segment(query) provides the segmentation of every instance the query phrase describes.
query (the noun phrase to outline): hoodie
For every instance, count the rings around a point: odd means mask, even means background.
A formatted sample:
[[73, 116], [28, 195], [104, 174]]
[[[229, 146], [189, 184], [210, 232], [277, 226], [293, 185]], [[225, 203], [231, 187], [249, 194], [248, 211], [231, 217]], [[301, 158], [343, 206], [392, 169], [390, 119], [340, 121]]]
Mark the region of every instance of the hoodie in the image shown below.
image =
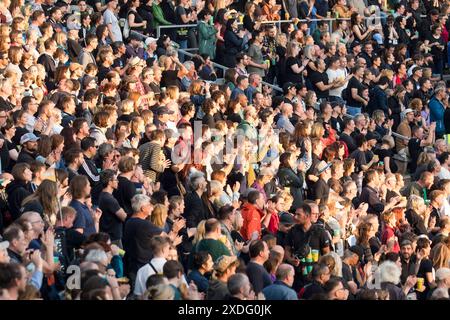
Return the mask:
[[21, 180], [15, 180], [8, 184], [6, 188], [6, 192], [8, 196], [8, 205], [11, 216], [15, 220], [20, 217], [21, 213], [22, 201], [28, 196], [32, 194], [30, 190], [30, 184], [25, 182]]

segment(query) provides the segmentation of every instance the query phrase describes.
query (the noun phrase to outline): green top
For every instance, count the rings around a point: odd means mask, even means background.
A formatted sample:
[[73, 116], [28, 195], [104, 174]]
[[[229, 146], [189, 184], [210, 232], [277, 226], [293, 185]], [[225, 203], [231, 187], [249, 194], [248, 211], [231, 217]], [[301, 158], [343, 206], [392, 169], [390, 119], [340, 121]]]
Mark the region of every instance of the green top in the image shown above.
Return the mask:
[[221, 241], [212, 239], [204, 239], [199, 242], [199, 243], [196, 249], [196, 252], [205, 251], [209, 253], [214, 261], [216, 261], [220, 256], [224, 255], [231, 256], [231, 254], [227, 247]]
[[153, 27], [155, 28], [159, 26], [160, 25], [171, 25], [171, 23], [166, 20], [164, 16], [163, 12], [160, 6], [154, 3], [152, 5], [152, 13], [154, 17], [153, 22]]

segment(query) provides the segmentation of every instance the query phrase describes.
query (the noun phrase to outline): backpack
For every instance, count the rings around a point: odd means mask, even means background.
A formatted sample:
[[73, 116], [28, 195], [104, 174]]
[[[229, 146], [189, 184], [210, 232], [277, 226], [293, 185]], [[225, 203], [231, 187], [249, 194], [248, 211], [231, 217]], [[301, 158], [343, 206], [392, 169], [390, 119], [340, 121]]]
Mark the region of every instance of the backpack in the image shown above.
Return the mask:
[[125, 20], [124, 18], [123, 26], [123, 38], [126, 39], [129, 37], [131, 29], [129, 25], [128, 18], [128, 16], [131, 11], [128, 11]]

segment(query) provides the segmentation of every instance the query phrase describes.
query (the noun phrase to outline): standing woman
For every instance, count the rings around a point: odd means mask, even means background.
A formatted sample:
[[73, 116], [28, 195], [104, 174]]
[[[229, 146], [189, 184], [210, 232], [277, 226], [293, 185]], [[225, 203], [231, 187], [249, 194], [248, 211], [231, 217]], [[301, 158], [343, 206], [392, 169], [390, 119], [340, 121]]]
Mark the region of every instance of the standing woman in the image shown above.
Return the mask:
[[433, 74], [440, 75], [443, 73], [444, 63], [444, 54], [445, 44], [441, 36], [443, 27], [440, 25], [436, 25], [431, 28], [432, 35], [425, 41], [426, 45], [431, 48], [430, 52], [433, 57]]
[[399, 253], [400, 249], [397, 236], [396, 235], [397, 231], [396, 227], [397, 223], [395, 215], [393, 211], [388, 211], [383, 214], [383, 219], [384, 225], [381, 239], [382, 243], [387, 246], [389, 252]]
[[299, 45], [295, 42], [291, 42], [287, 44], [286, 54], [286, 58], [284, 80], [287, 82], [291, 82], [295, 84], [303, 83], [303, 73], [309, 60], [310, 59], [305, 59], [302, 63], [298, 57], [300, 50]]
[[135, 31], [141, 33], [148, 34], [147, 25], [147, 21], [145, 21], [141, 15], [137, 11], [140, 5], [140, 0], [130, 0], [129, 2], [129, 6], [127, 14], [127, 18], [130, 29], [130, 31]]
[[217, 30], [218, 30], [216, 48], [216, 61], [220, 64], [224, 64], [223, 60], [224, 58], [225, 42], [224, 37], [226, 30], [227, 18], [226, 20], [225, 15], [227, 11], [226, 9], [219, 9], [215, 17], [214, 21], [214, 25]]
[[233, 69], [236, 65], [236, 55], [244, 50], [247, 44], [249, 39], [246, 35], [246, 33], [243, 29], [239, 31], [238, 26], [238, 21], [235, 19], [228, 19], [224, 39], [225, 50], [224, 51], [225, 56], [224, 59], [224, 64], [228, 67]]
[[11, 173], [14, 178], [12, 182], [7, 185], [6, 189], [6, 193], [8, 197], [8, 204], [9, 210], [13, 220], [15, 220], [19, 217], [21, 213], [22, 201], [27, 197], [32, 194], [30, 182], [32, 181], [32, 173], [30, 167], [27, 163], [18, 163], [12, 169]]
[[[306, 169], [300, 170], [297, 166], [296, 158], [294, 154], [289, 152], [284, 152], [280, 157], [280, 166], [277, 174], [280, 184], [284, 188], [289, 188], [291, 194], [294, 199], [292, 206], [295, 209], [300, 207], [303, 202], [303, 194], [304, 178], [302, 172]], [[293, 169], [298, 169], [296, 173]]]
[[417, 300], [426, 300], [429, 292], [431, 288], [436, 286], [434, 276], [435, 270], [434, 272], [433, 264], [432, 260], [429, 258], [431, 250], [431, 241], [427, 238], [420, 238], [417, 240], [416, 251], [416, 273], [418, 278], [424, 278], [424, 291], [417, 291]]
[[396, 130], [400, 123], [401, 119], [400, 114], [405, 110], [404, 99], [404, 98], [406, 94], [406, 88], [401, 85], [397, 86], [396, 87], [393, 95], [388, 98], [388, 106], [391, 112], [391, 117], [394, 121], [392, 128], [393, 131], [397, 131]]
[[245, 14], [243, 20], [243, 25], [246, 30], [251, 33], [252, 33], [256, 30], [260, 30], [261, 24], [257, 21], [259, 17], [257, 17], [255, 13], [256, 11], [256, 4], [253, 2], [247, 2], [245, 6]]
[[[197, 23], [197, 16], [196, 12], [191, 9], [189, 3], [191, 2], [188, 0], [178, 0], [179, 3], [175, 10], [176, 22], [179, 25], [181, 25]], [[188, 48], [189, 30], [188, 28], [181, 27], [176, 29], [177, 33], [176, 41], [180, 45], [180, 49], [184, 49]], [[178, 55], [181, 62], [184, 62], [184, 55], [180, 51]]]
[[359, 13], [355, 12], [354, 12], [351, 17], [351, 28], [353, 32], [354, 36], [354, 39], [360, 42], [370, 40], [372, 33], [374, 29], [372, 25], [368, 27], [366, 26], [363, 18]]
[[88, 206], [88, 199], [90, 199], [91, 191], [91, 187], [89, 181], [87, 177], [83, 175], [76, 175], [70, 183], [69, 191], [72, 197], [72, 201], [68, 205], [76, 210], [76, 217], [73, 224], [73, 229], [87, 237], [93, 234], [97, 233], [99, 220], [100, 218], [99, 211], [96, 211], [95, 215], [91, 213], [91, 211]]
[[199, 54], [207, 54], [214, 61], [216, 54], [216, 45], [218, 29], [215, 28], [212, 22], [212, 14], [208, 9], [201, 10], [198, 15], [199, 48]]
[[[163, 10], [161, 6], [161, 0], [154, 0], [152, 4], [153, 23], [153, 27], [155, 30], [161, 25], [171, 25], [172, 23], [166, 19], [164, 15]], [[171, 30], [169, 29], [161, 29], [164, 31]]]

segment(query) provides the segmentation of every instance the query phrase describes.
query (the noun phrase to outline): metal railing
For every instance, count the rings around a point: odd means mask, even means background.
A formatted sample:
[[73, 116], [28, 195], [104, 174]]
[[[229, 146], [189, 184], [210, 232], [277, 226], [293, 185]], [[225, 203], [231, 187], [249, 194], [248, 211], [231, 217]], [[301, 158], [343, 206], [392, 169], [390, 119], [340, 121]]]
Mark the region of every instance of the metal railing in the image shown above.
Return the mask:
[[[412, 138], [404, 136], [395, 132], [391, 130], [391, 135], [397, 138], [407, 140], [405, 141], [409, 141]], [[356, 117], [352, 115], [351, 115], [347, 113], [346, 112], [345, 116], [352, 119]]]
[[[281, 28], [281, 24], [288, 23], [311, 22], [328, 21], [331, 31], [332, 27], [332, 23], [339, 20], [346, 21], [350, 21], [350, 18], [331, 18], [327, 18], [317, 19], [297, 19], [297, 18], [286, 20], [280, 20], [262, 21], [259, 23], [264, 24], [273, 24], [278, 25], [278, 28]], [[161, 34], [161, 29], [187, 28], [194, 28], [198, 27], [198, 24], [185, 24], [183, 25], [159, 25], [157, 28], [157, 38], [159, 38]], [[365, 20], [381, 19], [385, 17], [375, 16], [376, 17], [371, 16], [372, 17], [364, 17]], [[239, 25], [244, 25], [240, 21]]]
[[[194, 54], [188, 51], [192, 51], [194, 49], [183, 49], [177, 48], [177, 51], [182, 53], [187, 56], [192, 57], [196, 56], [196, 54]], [[283, 92], [283, 89], [278, 86], [262, 81], [262, 84], [267, 86], [279, 92]], [[215, 62], [211, 61], [212, 65], [217, 68], [223, 70], [224, 73], [229, 68], [225, 66], [219, 64]], [[149, 37], [143, 34], [133, 30], [130, 32], [132, 32], [138, 35], [143, 39], [147, 39]]]

